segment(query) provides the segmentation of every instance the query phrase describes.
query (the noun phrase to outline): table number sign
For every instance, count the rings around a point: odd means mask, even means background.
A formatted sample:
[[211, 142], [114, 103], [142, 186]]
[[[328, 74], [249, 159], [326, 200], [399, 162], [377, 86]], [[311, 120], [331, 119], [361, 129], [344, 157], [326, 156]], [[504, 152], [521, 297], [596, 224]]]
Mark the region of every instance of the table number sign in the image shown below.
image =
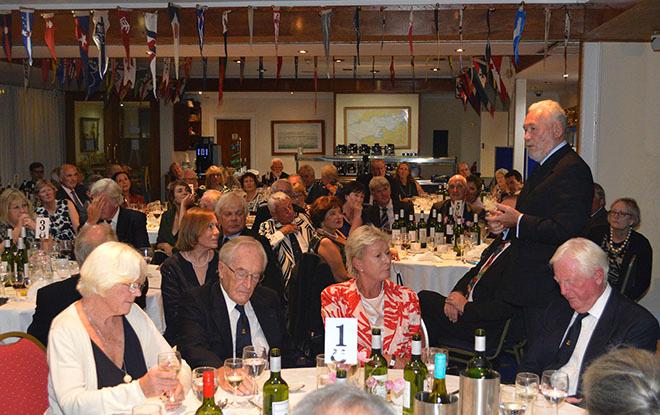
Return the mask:
[[36, 224], [35, 239], [49, 239], [50, 220], [48, 217], [36, 217]]
[[357, 364], [357, 319], [353, 318], [326, 318], [325, 323], [325, 363], [328, 364], [335, 362], [342, 361], [347, 364], [352, 365]]

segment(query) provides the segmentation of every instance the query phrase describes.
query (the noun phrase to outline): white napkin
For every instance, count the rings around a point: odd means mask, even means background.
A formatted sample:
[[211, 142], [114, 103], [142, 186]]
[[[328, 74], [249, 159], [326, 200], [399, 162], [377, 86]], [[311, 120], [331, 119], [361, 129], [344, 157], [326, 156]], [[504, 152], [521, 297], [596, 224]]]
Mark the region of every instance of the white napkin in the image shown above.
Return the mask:
[[440, 262], [440, 260], [434, 253], [430, 252], [425, 252], [425, 253], [417, 255], [414, 260], [423, 261], [433, 262], [435, 263]]

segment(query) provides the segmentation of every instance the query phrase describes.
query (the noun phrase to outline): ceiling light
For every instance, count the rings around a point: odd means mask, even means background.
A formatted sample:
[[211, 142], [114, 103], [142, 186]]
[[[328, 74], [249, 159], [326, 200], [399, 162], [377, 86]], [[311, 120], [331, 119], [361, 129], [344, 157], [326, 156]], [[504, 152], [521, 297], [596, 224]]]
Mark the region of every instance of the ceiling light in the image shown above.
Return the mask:
[[120, 107], [124, 107], [124, 103], [120, 103]]
[[370, 73], [374, 74], [379, 73], [379, 70], [371, 70]]
[[438, 67], [434, 67], [431, 69], [434, 73], [435, 72], [439, 71], [439, 68]]
[[262, 72], [260, 73], [266, 72], [266, 69], [264, 68], [262, 68], [258, 70], [260, 72]]
[[292, 91], [291, 90], [290, 95], [294, 95], [294, 92]]
[[203, 92], [202, 91], [198, 91], [198, 94], [201, 95], [202, 95]]
[[564, 79], [566, 79], [570, 76], [569, 75], [568, 73], [564, 73], [563, 76]]
[[235, 59], [234, 62], [238, 64], [240, 64], [242, 62], [241, 59]]
[[337, 63], [340, 63], [344, 61], [341, 59], [335, 59], [336, 64]]
[[307, 50], [299, 50], [298, 52], [301, 54], [306, 54], [307, 52]]
[[461, 47], [458, 48], [454, 51], [458, 53], [463, 53], [464, 51], [465, 50]]

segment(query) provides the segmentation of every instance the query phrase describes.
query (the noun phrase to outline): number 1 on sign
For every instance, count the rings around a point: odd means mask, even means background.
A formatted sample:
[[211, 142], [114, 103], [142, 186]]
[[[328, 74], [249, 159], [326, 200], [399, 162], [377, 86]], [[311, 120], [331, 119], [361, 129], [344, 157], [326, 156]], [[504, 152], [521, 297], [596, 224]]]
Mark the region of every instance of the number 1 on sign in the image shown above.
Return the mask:
[[325, 325], [326, 330], [325, 337], [325, 360], [328, 364], [333, 362], [342, 361], [348, 364], [357, 364], [357, 319], [353, 318], [326, 318]]

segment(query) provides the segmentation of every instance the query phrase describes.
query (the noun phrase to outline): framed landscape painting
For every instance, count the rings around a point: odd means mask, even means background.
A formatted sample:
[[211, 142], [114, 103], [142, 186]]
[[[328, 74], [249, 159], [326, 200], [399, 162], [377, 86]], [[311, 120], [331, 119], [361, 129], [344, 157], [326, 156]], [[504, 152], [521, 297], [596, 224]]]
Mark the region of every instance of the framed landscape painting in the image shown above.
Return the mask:
[[324, 120], [294, 120], [289, 121], [271, 121], [271, 148], [272, 154], [296, 154], [301, 147], [305, 154], [324, 154], [325, 142], [325, 124]]
[[371, 146], [377, 143], [381, 145], [394, 144], [397, 149], [411, 149], [411, 125], [412, 109], [408, 106], [361, 106], [359, 107], [344, 107], [344, 144], [366, 144]]

